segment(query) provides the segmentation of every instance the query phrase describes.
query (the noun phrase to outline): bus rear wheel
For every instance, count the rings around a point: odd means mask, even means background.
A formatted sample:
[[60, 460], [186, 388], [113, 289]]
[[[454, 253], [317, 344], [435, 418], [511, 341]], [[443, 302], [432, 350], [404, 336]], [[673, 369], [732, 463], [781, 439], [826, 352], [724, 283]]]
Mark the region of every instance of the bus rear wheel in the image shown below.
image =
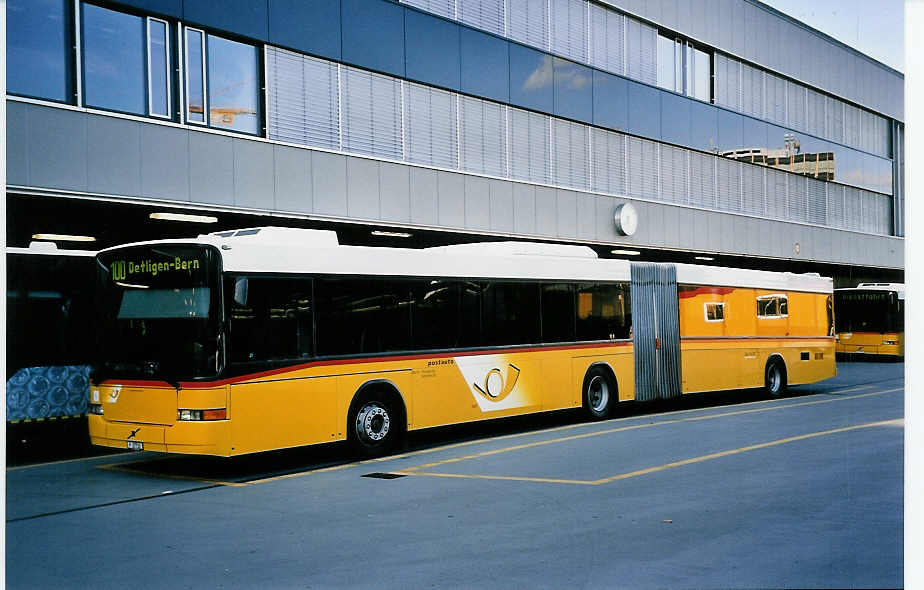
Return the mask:
[[348, 439], [353, 452], [363, 458], [370, 458], [384, 455], [394, 449], [401, 436], [403, 419], [395, 402], [379, 392], [373, 392], [356, 397], [351, 405], [348, 421]]
[[610, 414], [617, 398], [617, 388], [608, 372], [600, 367], [591, 367], [585, 377], [583, 387], [583, 406], [587, 414], [591, 419], [598, 420], [606, 419]]
[[765, 373], [765, 384], [764, 389], [767, 394], [773, 397], [779, 397], [783, 395], [787, 388], [787, 384], [786, 369], [781, 359], [774, 357], [769, 360], [766, 366]]

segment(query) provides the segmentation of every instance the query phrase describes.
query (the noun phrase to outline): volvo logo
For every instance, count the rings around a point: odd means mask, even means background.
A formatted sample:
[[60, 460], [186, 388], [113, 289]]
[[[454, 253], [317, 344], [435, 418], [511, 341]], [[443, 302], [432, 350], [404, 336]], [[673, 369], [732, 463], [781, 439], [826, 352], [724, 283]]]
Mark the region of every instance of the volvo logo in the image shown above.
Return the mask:
[[127, 440], [133, 439], [140, 430], [141, 429], [139, 426], [139, 428], [132, 430], [127, 438]]

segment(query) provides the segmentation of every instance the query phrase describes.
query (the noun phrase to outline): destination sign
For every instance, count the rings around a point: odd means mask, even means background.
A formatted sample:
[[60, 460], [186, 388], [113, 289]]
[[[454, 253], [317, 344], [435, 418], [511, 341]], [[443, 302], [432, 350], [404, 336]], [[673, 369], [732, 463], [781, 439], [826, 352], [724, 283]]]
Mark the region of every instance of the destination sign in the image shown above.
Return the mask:
[[137, 261], [113, 260], [110, 265], [112, 281], [122, 281], [135, 276], [149, 276], [154, 277], [161, 273], [176, 271], [190, 271], [199, 270], [201, 264], [199, 259], [191, 258], [185, 258], [177, 256], [168, 261], [156, 261], [148, 259]]

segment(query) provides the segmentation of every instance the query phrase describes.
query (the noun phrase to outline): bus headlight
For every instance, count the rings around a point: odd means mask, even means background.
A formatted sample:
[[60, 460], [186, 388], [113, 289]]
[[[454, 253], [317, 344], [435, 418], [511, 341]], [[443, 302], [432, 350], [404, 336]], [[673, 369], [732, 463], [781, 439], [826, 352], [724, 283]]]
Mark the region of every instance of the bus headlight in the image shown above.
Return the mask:
[[895, 340], [883, 340], [882, 344], [885, 345], [897, 345], [899, 341]]
[[178, 409], [178, 421], [200, 421], [223, 420], [227, 419], [227, 412], [226, 408], [222, 408], [218, 409], [197, 410], [187, 409]]
[[88, 414], [97, 415], [104, 415], [104, 412], [102, 404], [89, 403], [88, 406]]

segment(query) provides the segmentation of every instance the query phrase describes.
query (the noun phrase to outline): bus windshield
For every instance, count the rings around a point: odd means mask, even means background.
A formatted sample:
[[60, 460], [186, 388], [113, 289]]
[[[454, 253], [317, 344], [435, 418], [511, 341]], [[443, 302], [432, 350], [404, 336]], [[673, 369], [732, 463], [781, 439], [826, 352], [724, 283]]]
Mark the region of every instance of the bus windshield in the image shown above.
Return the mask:
[[97, 374], [103, 378], [117, 377], [173, 380], [215, 377], [220, 369], [219, 338], [220, 314], [217, 255], [207, 247], [187, 245], [159, 245], [134, 247], [101, 253], [97, 259], [99, 287], [99, 360]]
[[835, 291], [835, 319], [837, 333], [856, 332], [885, 333], [903, 330], [903, 319], [897, 295], [894, 291], [874, 291], [846, 290], [844, 291]]

